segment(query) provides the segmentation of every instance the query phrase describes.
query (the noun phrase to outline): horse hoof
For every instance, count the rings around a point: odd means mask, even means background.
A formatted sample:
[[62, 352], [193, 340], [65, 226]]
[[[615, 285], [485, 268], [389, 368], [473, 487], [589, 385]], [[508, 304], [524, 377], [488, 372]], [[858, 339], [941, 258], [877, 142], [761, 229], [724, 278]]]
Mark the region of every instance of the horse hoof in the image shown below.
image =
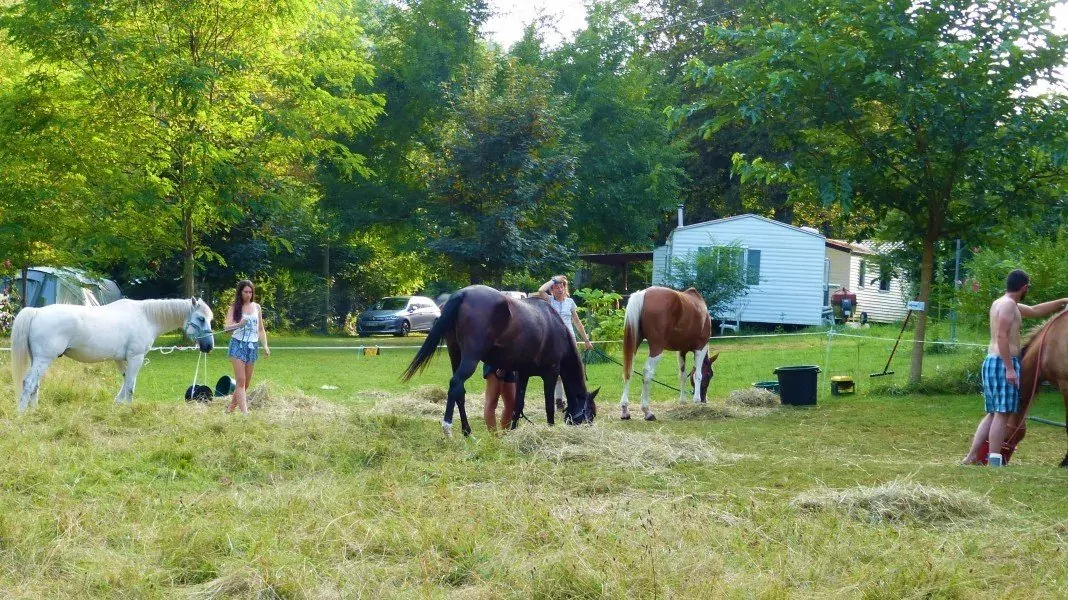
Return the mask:
[[1060, 465], [1060, 467], [1064, 468], [1068, 468], [1068, 455], [1066, 455], [1064, 459], [1062, 461]]
[[452, 437], [452, 424], [450, 423], [442, 422], [442, 428], [443, 434], [447, 437]]
[[647, 415], [646, 414], [645, 419], [647, 421], [655, 421], [656, 419], [655, 415], [651, 413]]
[[631, 420], [631, 416], [628, 414], [620, 416], [621, 420]]

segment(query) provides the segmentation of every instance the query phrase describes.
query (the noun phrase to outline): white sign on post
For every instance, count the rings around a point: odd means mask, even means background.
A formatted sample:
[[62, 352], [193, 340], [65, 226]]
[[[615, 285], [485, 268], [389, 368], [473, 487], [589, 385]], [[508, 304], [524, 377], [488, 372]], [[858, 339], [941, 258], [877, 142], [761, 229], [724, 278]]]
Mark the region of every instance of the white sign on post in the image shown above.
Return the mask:
[[909, 301], [907, 305], [908, 310], [919, 312], [924, 312], [925, 308], [925, 302], [919, 301]]

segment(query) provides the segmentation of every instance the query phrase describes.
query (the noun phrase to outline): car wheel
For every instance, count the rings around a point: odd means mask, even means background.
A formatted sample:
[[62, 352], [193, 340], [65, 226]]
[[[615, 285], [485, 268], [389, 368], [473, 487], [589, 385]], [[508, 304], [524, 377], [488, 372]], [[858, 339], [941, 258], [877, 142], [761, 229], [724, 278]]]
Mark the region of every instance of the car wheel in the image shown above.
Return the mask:
[[407, 336], [410, 331], [410, 323], [406, 320], [401, 323], [400, 329], [394, 334], [397, 337], [403, 337]]

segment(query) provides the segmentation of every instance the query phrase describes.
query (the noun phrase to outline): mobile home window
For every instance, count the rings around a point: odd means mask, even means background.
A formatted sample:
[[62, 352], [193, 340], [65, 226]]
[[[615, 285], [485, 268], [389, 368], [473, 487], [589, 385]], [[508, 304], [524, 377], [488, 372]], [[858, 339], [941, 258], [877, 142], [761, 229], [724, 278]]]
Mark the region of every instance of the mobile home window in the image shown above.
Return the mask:
[[890, 287], [890, 283], [892, 275], [891, 269], [887, 266], [880, 266], [880, 272], [879, 289], [882, 291], [889, 291]]
[[859, 273], [858, 288], [865, 288], [866, 270], [866, 261], [862, 259], [859, 264]]
[[747, 285], [758, 285], [760, 281], [760, 267], [761, 251], [757, 249], [748, 249], [746, 257], [746, 281]]

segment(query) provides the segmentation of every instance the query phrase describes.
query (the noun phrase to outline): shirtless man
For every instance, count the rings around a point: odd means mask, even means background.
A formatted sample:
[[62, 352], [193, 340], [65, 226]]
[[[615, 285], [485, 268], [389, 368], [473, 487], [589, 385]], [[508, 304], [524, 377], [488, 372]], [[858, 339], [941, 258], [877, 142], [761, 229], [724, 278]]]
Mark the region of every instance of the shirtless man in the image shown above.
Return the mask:
[[978, 454], [984, 441], [988, 441], [990, 452], [986, 460], [990, 466], [1000, 467], [1004, 464], [1000, 452], [1010, 416], [1019, 410], [1020, 360], [1021, 345], [1020, 341], [1021, 317], [1044, 317], [1064, 308], [1068, 303], [1068, 299], [1055, 300], [1032, 307], [1021, 303], [1029, 290], [1029, 277], [1023, 270], [1014, 270], [1006, 277], [1006, 293], [992, 303], [989, 313], [991, 338], [987, 355], [982, 366], [982, 376], [986, 415], [980, 422], [974, 437], [970, 451], [963, 461], [964, 464], [978, 464], [979, 460]]

